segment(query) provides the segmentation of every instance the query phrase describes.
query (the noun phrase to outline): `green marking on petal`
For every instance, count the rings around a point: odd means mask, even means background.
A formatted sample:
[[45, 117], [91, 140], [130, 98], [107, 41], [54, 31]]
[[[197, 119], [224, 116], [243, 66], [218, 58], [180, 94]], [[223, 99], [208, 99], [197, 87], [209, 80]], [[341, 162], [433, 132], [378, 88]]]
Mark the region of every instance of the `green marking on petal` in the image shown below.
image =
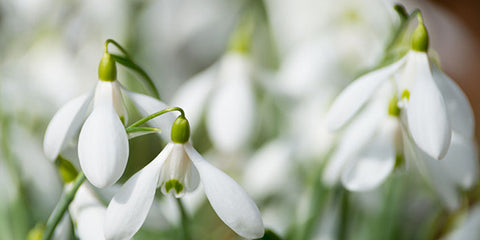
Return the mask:
[[402, 94], [402, 99], [406, 98], [408, 102], [410, 96], [410, 92], [406, 89], [405, 89]]
[[165, 183], [165, 189], [168, 194], [170, 191], [170, 190], [174, 189], [176, 192], [178, 194], [182, 192], [184, 187], [183, 186], [178, 180], [174, 179], [171, 179]]
[[400, 115], [401, 110], [398, 106], [398, 99], [396, 93], [390, 101], [388, 107], [388, 111], [389, 115], [394, 116], [396, 117]]

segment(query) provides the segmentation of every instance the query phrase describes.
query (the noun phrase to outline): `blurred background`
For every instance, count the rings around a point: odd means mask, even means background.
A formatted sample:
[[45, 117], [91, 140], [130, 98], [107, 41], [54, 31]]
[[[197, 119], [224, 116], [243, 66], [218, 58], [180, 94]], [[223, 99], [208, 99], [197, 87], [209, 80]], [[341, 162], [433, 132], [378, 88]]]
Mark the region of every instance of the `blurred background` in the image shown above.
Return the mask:
[[[417, 173], [401, 169], [377, 189], [366, 193], [350, 193], [339, 186], [325, 186], [320, 180], [318, 169], [322, 168], [338, 139], [322, 127], [326, 112], [335, 96], [356, 77], [379, 64], [385, 48], [400, 24], [391, 0], [343, 0], [339, 1], [315, 0], [230, 0], [135, 0], [131, 1], [115, 0], [1, 0], [0, 9], [0, 239], [26, 239], [31, 229], [44, 224], [60, 197], [63, 187], [55, 166], [44, 157], [42, 146], [46, 126], [56, 111], [69, 100], [90, 90], [96, 85], [98, 64], [102, 54], [105, 40], [111, 38], [122, 44], [132, 57], [153, 79], [163, 101], [185, 108], [193, 129], [193, 143], [211, 162], [237, 180], [259, 205], [266, 226], [283, 239], [431, 239], [447, 238], [468, 217], [468, 213], [479, 197], [478, 187], [461, 192], [461, 205], [448, 210], [429, 185], [424, 183]], [[470, 100], [478, 125], [480, 118], [480, 2], [476, 0], [444, 0], [416, 1], [402, 1], [408, 12], [421, 8], [430, 36], [431, 46], [436, 52], [443, 71], [459, 84]], [[202, 194], [194, 194], [189, 201], [188, 207], [197, 239], [240, 239], [218, 219]], [[248, 85], [240, 85], [239, 99], [245, 99], [237, 109], [242, 110], [225, 129], [237, 128], [225, 139], [211, 128], [223, 128], [210, 116], [215, 116], [215, 102], [229, 101], [218, 95], [231, 75], [238, 75], [248, 79]], [[158, 196], [158, 204], [151, 209], [153, 213], [135, 239], [178, 239], [178, 214], [165, 197]], [[157, 136], [151, 135], [131, 140], [129, 165], [121, 183], [143, 167], [160, 152], [163, 143]], [[150, 94], [135, 73], [119, 66], [119, 82], [133, 91]], [[238, 51], [248, 56], [242, 66], [230, 66], [229, 59]], [[74, 239], [76, 230], [67, 223], [68, 234], [57, 239]], [[107, 203], [114, 189], [98, 192]], [[139, 119], [134, 112], [129, 122]], [[476, 138], [480, 137], [480, 130], [476, 127]]]

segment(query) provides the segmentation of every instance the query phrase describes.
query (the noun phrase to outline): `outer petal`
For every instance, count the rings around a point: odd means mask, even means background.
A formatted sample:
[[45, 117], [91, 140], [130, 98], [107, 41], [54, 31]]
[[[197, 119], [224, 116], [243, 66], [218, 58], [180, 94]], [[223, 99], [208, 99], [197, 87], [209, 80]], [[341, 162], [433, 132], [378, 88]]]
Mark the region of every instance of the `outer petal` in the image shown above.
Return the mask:
[[101, 93], [96, 96], [94, 109], [92, 113], [86, 121], [80, 133], [78, 146], [78, 150], [80, 165], [88, 180], [94, 185], [101, 188], [109, 186], [116, 182], [122, 176], [128, 160], [129, 150], [128, 137], [122, 123], [113, 106], [111, 86], [99, 83], [97, 93]]
[[434, 64], [432, 63], [433, 77], [445, 101], [447, 111], [450, 121], [451, 126], [453, 130], [461, 134], [469, 139], [473, 138], [475, 120], [474, 119], [473, 111], [469, 102], [468, 99], [463, 92], [456, 83], [447, 76]]
[[335, 100], [327, 115], [327, 126], [332, 130], [336, 130], [340, 128], [348, 122], [368, 100], [383, 82], [387, 80], [391, 76], [402, 66], [406, 58], [406, 57], [388, 66], [374, 71], [362, 76], [347, 87]]
[[407, 106], [407, 119], [410, 132], [415, 142], [422, 150], [435, 159], [442, 159], [447, 152], [451, 139], [451, 129], [444, 100], [433, 80], [429, 65], [428, 56], [424, 53], [415, 53], [416, 67], [415, 83], [411, 91], [410, 97]]
[[175, 105], [183, 108], [188, 118], [193, 130], [200, 123], [203, 111], [204, 111], [206, 102], [208, 98], [209, 94], [214, 86], [215, 81], [215, 74], [219, 66], [215, 65], [196, 75], [191, 79], [184, 83], [177, 91], [171, 103]]
[[223, 59], [220, 71], [219, 76], [221, 82], [219, 88], [215, 92], [210, 101], [210, 105], [207, 111], [207, 126], [209, 134], [215, 146], [225, 152], [233, 152], [238, 150], [246, 144], [252, 132], [254, 124], [253, 117], [254, 119], [255, 100], [251, 84], [249, 63], [245, 57], [238, 55], [228, 55]]
[[341, 175], [346, 166], [359, 154], [361, 150], [372, 138], [378, 129], [381, 122], [386, 116], [387, 110], [385, 101], [374, 101], [349, 125], [343, 134], [341, 141], [332, 156], [324, 172], [323, 180], [326, 184], [331, 185], [335, 184]]
[[465, 139], [462, 135], [456, 134], [455, 131], [452, 137], [452, 142], [445, 158], [437, 164], [441, 164], [446, 171], [447, 174], [453, 181], [464, 189], [468, 189], [472, 187], [477, 183], [478, 177], [478, 155], [476, 145], [474, 141]]
[[92, 92], [78, 97], [70, 101], [61, 108], [59, 109], [50, 122], [45, 133], [43, 149], [48, 160], [54, 161], [57, 157], [67, 141], [72, 138], [75, 133], [79, 130], [84, 120], [85, 115], [92, 97]]
[[88, 184], [84, 183], [79, 189], [76, 195], [74, 200], [71, 204], [69, 208], [73, 219], [76, 224], [77, 233], [80, 240], [101, 240], [105, 239], [104, 234], [103, 228], [106, 209], [99, 200], [95, 197], [95, 193], [88, 187]]
[[[154, 98], [141, 94], [129, 91], [130, 90], [122, 89], [132, 101], [142, 116], [146, 117], [147, 116], [160, 111], [164, 109], [169, 108], [169, 106], [162, 102]], [[150, 125], [157, 128], [160, 128], [162, 132], [161, 136], [166, 140], [170, 140], [170, 135], [171, 127], [176, 118], [176, 113], [170, 112], [160, 116], [149, 121]]]
[[404, 143], [406, 147], [406, 153], [407, 161], [412, 162], [416, 165], [418, 169], [421, 174], [425, 179], [433, 188], [435, 192], [439, 195], [441, 200], [450, 210], [454, 210], [458, 208], [460, 204], [460, 197], [457, 191], [457, 186], [453, 180], [449, 177], [446, 169], [436, 160], [431, 157], [416, 146], [410, 136], [405, 132], [403, 135], [405, 140]]
[[161, 167], [165, 160], [169, 155], [173, 145], [169, 143], [156, 158], [144, 168], [138, 172], [127, 181], [113, 198], [108, 206], [105, 219], [105, 235], [106, 239], [129, 239], [139, 230], [146, 218], [152, 204], [157, 186]]
[[343, 172], [342, 177], [343, 186], [352, 191], [366, 191], [374, 188], [381, 184], [386, 177], [390, 174], [394, 167], [395, 163], [395, 146], [394, 140], [397, 128], [399, 127], [395, 119], [388, 119], [378, 134], [358, 158], [358, 160]]
[[258, 208], [254, 202], [247, 194], [243, 188], [231, 178], [224, 173], [213, 166], [209, 163], [192, 147], [190, 143], [185, 143], [185, 149], [198, 171], [205, 190], [206, 195], [211, 205], [222, 221], [238, 234], [243, 237], [250, 239], [256, 239], [262, 237], [264, 233], [263, 221]]

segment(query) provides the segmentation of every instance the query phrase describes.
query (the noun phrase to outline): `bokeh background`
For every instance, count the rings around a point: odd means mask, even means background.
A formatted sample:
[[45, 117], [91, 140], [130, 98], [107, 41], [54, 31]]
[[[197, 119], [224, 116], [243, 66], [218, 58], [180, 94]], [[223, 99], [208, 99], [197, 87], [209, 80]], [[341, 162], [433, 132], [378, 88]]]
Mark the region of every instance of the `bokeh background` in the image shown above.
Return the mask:
[[[229, 49], [233, 34], [244, 18], [246, 12], [252, 12], [256, 17], [251, 43], [251, 56], [258, 71], [256, 89], [257, 103], [255, 133], [245, 150], [231, 154], [219, 151], [209, 137], [204, 120], [199, 120], [193, 137], [198, 149], [220, 168], [224, 170], [240, 182], [259, 204], [267, 226], [282, 236], [290, 235], [292, 239], [329, 239], [333, 222], [338, 220], [338, 206], [344, 203], [322, 199], [328, 191], [313, 194], [311, 189], [319, 185], [308, 186], [301, 181], [310, 181], [311, 176], [293, 177], [279, 168], [279, 178], [287, 178], [287, 182], [273, 181], [273, 193], [265, 197], [263, 191], [247, 180], [256, 178], [257, 173], [245, 173], [250, 167], [249, 162], [258, 157], [256, 153], [271, 140], [291, 135], [278, 130], [287, 125], [295, 133], [287, 108], [292, 107], [310, 109], [310, 102], [302, 98], [302, 87], [296, 88], [296, 79], [277, 84], [276, 77], [287, 61], [299, 61], [291, 65], [300, 68], [310, 61], [320, 61], [313, 69], [325, 72], [303, 73], [330, 79], [319, 79], [323, 86], [333, 85], [340, 88], [360, 74], [373, 67], [398, 20], [392, 8], [394, 1], [366, 0], [359, 1], [271, 0], [260, 1], [188, 0], [81, 0], [0, 0], [0, 131], [1, 135], [0, 190], [0, 239], [25, 239], [29, 231], [37, 225], [45, 222], [62, 193], [62, 184], [54, 165], [45, 159], [42, 148], [43, 135], [50, 118], [67, 101], [91, 89], [96, 84], [98, 63], [103, 53], [103, 42], [110, 37], [122, 44], [132, 56], [152, 77], [164, 101], [173, 104], [182, 85], [219, 62]], [[408, 11], [421, 8], [430, 35], [431, 45], [438, 54], [443, 70], [462, 87], [471, 102], [478, 126], [480, 119], [480, 2], [476, 0], [446, 0], [414, 1], [401, 1]], [[423, 192], [399, 190], [394, 187], [402, 177], [395, 176], [376, 193], [354, 196], [363, 210], [357, 210], [355, 221], [345, 231], [353, 232], [364, 227], [356, 238], [351, 234], [350, 239], [409, 239], [435, 239], [446, 234], [452, 228], [435, 198]], [[237, 239], [236, 235], [223, 225], [210, 208], [197, 207], [209, 205], [200, 197], [190, 206], [199, 239]], [[161, 149], [161, 143], [155, 135], [131, 140], [131, 157], [123, 181], [147, 164]], [[159, 203], [159, 213], [167, 216], [152, 222], [165, 222], [146, 230], [135, 239], [176, 238], [176, 217], [169, 218]], [[327, 58], [298, 54], [302, 58], [312, 57], [307, 61], [289, 60], [289, 53], [314, 39], [328, 44], [307, 49]], [[135, 74], [119, 66], [119, 80], [133, 91], [148, 93]], [[399, 208], [412, 199], [418, 199], [404, 215], [386, 211], [390, 203]], [[427, 220], [440, 226], [432, 233], [426, 233], [415, 227]], [[325, 139], [321, 137], [305, 148], [314, 153], [323, 151]], [[281, 84], [280, 91], [286, 98], [270, 97], [266, 88]], [[303, 211], [315, 211], [317, 201], [319, 206], [329, 206], [313, 217]], [[299, 176], [305, 168], [306, 162], [302, 162], [301, 167], [293, 167]], [[266, 166], [275, 173], [277, 164], [274, 160]], [[324, 92], [318, 90], [318, 95], [333, 95], [336, 91]], [[306, 130], [317, 123], [301, 123]], [[373, 227], [385, 221], [389, 222], [385, 228]], [[308, 234], [300, 231], [298, 226], [307, 226]], [[480, 128], [476, 127], [476, 138], [480, 137]], [[327, 106], [314, 106], [324, 112]], [[407, 222], [394, 227], [401, 219]], [[372, 235], [376, 230], [386, 233]]]

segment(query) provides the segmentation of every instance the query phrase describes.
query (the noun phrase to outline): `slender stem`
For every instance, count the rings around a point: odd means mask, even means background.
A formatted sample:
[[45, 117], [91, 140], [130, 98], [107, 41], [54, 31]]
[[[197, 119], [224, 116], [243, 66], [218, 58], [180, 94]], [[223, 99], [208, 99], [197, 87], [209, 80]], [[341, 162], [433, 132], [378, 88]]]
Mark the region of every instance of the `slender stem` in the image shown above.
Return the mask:
[[181, 116], [185, 116], [185, 114], [182, 108], [178, 107], [171, 107], [173, 108], [168, 108], [150, 115], [146, 117], [139, 120], [128, 127], [126, 129], [127, 133], [129, 131], [131, 131], [131, 129], [137, 127], [150, 120], [163, 114], [174, 111], [179, 111], [181, 115]]
[[105, 42], [104, 46], [105, 48], [105, 52], [108, 52], [108, 44], [111, 43], [115, 45], [125, 56], [127, 59], [133, 62], [132, 58], [131, 58], [127, 52], [119, 43], [112, 39], [107, 39]]
[[114, 54], [110, 54], [114, 59], [116, 62], [128, 68], [129, 68], [137, 73], [143, 78], [150, 89], [155, 96], [155, 98], [159, 99], [160, 101], [160, 97], [157, 90], [155, 85], [149, 75], [137, 64], [132, 60], [127, 58], [128, 57], [124, 57]]
[[155, 86], [152, 79], [151, 78], [139, 65], [135, 63], [128, 53], [119, 43], [112, 39], [107, 39], [104, 45], [104, 49], [105, 53], [108, 53], [108, 46], [110, 43], [115, 45], [123, 54], [126, 57], [122, 57], [120, 56], [115, 54], [111, 54], [115, 61], [124, 66], [131, 69], [139, 74], [145, 81], [148, 86], [155, 96], [155, 98], [160, 99], [160, 97], [158, 91]]
[[190, 240], [192, 239], [190, 234], [189, 223], [189, 219], [186, 212], [185, 208], [180, 198], [176, 198], [177, 202], [181, 215], [181, 219], [183, 234], [183, 239], [186, 240]]
[[342, 197], [341, 203], [339, 224], [338, 231], [338, 240], [346, 240], [348, 236], [348, 234], [349, 210], [350, 206], [349, 201], [349, 193], [346, 189], [342, 189], [342, 194], [341, 199]]
[[56, 227], [60, 221], [62, 219], [70, 204], [73, 200], [79, 188], [84, 181], [85, 180], [85, 176], [83, 172], [80, 172], [73, 182], [72, 188], [68, 192], [64, 194], [52, 213], [48, 219], [46, 227], [41, 240], [48, 240], [52, 238], [54, 232]]

